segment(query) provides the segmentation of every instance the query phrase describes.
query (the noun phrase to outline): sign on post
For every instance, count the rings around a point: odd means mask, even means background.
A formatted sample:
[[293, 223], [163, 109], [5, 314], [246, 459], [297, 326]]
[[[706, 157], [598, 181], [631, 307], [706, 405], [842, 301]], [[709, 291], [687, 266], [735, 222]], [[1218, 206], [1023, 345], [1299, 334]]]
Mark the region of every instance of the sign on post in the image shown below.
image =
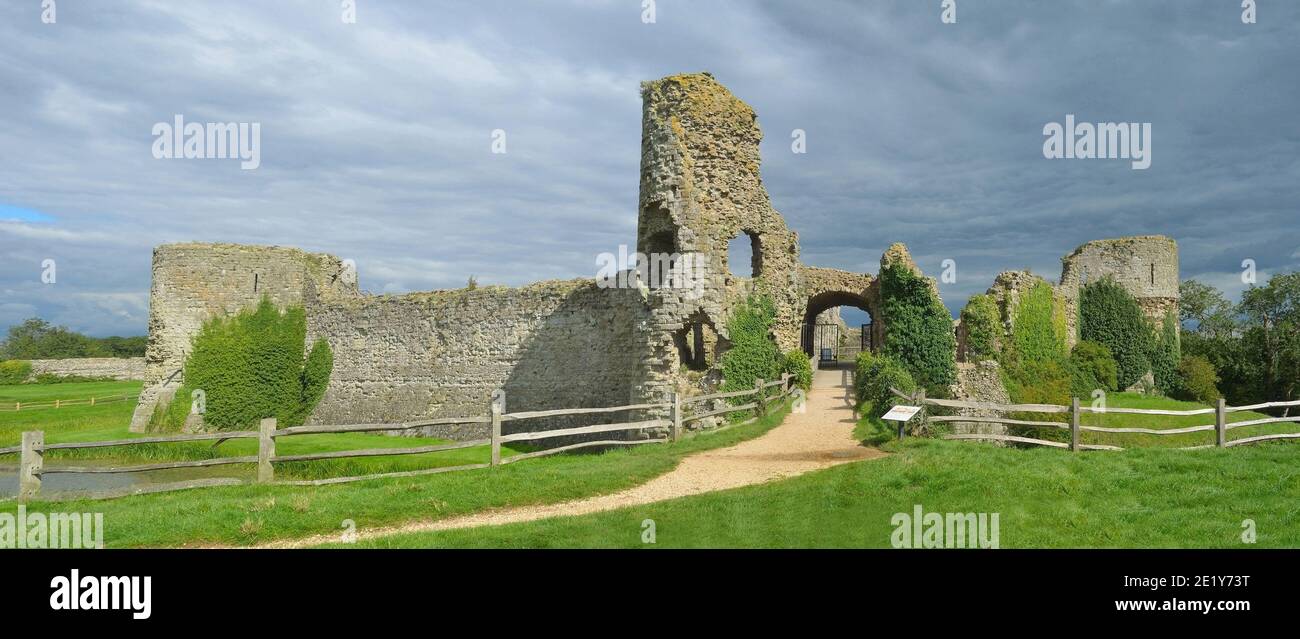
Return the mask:
[[883, 420], [894, 421], [898, 421], [898, 438], [903, 439], [905, 431], [905, 423], [920, 412], [921, 408], [916, 406], [896, 405], [881, 417]]
[[921, 410], [919, 407], [900, 405], [896, 405], [881, 417], [885, 420], [905, 422], [909, 420]]

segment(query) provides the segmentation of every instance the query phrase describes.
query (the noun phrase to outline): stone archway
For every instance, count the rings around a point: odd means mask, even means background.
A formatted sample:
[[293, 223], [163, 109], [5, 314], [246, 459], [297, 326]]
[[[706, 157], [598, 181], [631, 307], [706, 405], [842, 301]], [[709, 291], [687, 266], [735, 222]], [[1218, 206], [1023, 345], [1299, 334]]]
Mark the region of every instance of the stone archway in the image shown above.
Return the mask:
[[814, 344], [817, 340], [816, 323], [818, 316], [830, 309], [847, 306], [859, 309], [867, 313], [871, 320], [868, 327], [869, 332], [865, 340], [873, 350], [879, 347], [884, 335], [878, 282], [872, 275], [831, 269], [804, 267], [801, 271], [802, 280], [801, 293], [803, 303], [800, 316], [799, 346], [803, 352], [811, 356], [814, 352]]

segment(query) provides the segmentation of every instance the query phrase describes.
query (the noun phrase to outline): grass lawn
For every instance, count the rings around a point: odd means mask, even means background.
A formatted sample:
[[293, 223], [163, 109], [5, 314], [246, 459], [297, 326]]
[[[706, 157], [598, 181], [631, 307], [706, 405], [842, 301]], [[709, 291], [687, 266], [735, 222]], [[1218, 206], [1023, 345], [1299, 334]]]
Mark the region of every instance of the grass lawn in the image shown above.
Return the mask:
[[[1109, 433], [1081, 431], [1080, 436], [1081, 443], [1110, 445], [1124, 448], [1185, 447], [1215, 444], [1215, 431], [1160, 435], [1141, 433]], [[1081, 417], [1081, 425], [1115, 428], [1143, 428], [1163, 430], [1215, 424], [1214, 414], [1190, 416], [1172, 416], [1114, 413], [1102, 414], [1084, 413]], [[1109, 407], [1169, 410], [1192, 410], [1212, 407], [1207, 405], [1136, 393], [1109, 393], [1107, 397]], [[873, 445], [892, 439], [896, 427], [893, 423], [886, 425], [878, 420], [864, 418], [857, 426], [854, 436]], [[1278, 423], [1243, 427], [1227, 431], [1228, 441], [1256, 435], [1300, 432], [1300, 423]], [[1020, 427], [1015, 434], [1055, 441], [1069, 442], [1069, 432], [1064, 429]], [[1265, 418], [1270, 416], [1257, 412], [1243, 411], [1227, 413], [1229, 423]], [[1034, 414], [1016, 416], [1017, 418], [1044, 421], [1054, 420], [1068, 423], [1063, 415]]]
[[[927, 512], [998, 513], [1001, 548], [1147, 548], [1152, 547], [1241, 548], [1242, 520], [1253, 519], [1257, 528], [1257, 547], [1300, 547], [1300, 446], [1288, 443], [1190, 451], [1163, 448], [1080, 453], [1045, 448], [1017, 449], [970, 442], [911, 439], [886, 445], [892, 456], [838, 467], [782, 481], [595, 514], [486, 528], [402, 535], [361, 542], [360, 547], [487, 548], [888, 548], [893, 527], [890, 522], [894, 513], [910, 513], [917, 503]], [[641, 543], [643, 520], [655, 520], [656, 544]]]
[[[360, 528], [463, 514], [485, 509], [557, 502], [610, 492], [637, 485], [670, 470], [686, 454], [730, 445], [759, 435], [781, 422], [788, 406], [757, 422], [686, 438], [676, 443], [651, 444], [597, 453], [560, 454], [492, 468], [406, 478], [378, 479], [338, 485], [311, 487], [253, 485], [209, 488], [93, 501], [34, 502], [27, 505], [30, 512], [103, 512], [106, 547], [151, 547], [224, 544], [242, 545], [339, 531], [343, 521], [350, 519]], [[277, 442], [277, 452], [298, 453], [292, 441], [318, 439], [311, 449], [324, 450], [324, 438], [363, 437], [380, 441], [372, 445], [394, 446], [408, 439], [368, 435], [315, 435], [285, 438]], [[246, 454], [236, 446], [232, 442], [222, 445], [222, 454]], [[18, 506], [13, 500], [0, 503], [0, 512], [15, 513]], [[355, 447], [357, 443], [334, 438], [328, 445]], [[429, 439], [415, 439], [411, 445], [429, 443]], [[187, 446], [171, 443], [170, 450]]]
[[[126, 439], [147, 436], [128, 431], [135, 401], [0, 412], [0, 447], [18, 445], [23, 431], [43, 430], [48, 443], [79, 442]], [[76, 459], [76, 464], [132, 464], [174, 460], [191, 460], [230, 456], [256, 455], [258, 444], [253, 438], [227, 441], [214, 448], [211, 442], [136, 445], [132, 446], [48, 452], [46, 459], [50, 466]], [[487, 446], [466, 449], [416, 455], [285, 463], [277, 465], [277, 475], [284, 478], [311, 479], [487, 462], [491, 454]], [[277, 439], [277, 454], [287, 455], [374, 448], [397, 448], [449, 443], [442, 439], [422, 437], [395, 437], [363, 433], [340, 433], [294, 436]], [[82, 383], [0, 385], [0, 402], [19, 401], [46, 401], [139, 393], [140, 382], [88, 382]], [[250, 464], [178, 471], [154, 471], [160, 480], [215, 476], [251, 477], [255, 472]], [[17, 465], [17, 455], [0, 456], [0, 467]], [[502, 453], [508, 457], [516, 451], [506, 446]]]

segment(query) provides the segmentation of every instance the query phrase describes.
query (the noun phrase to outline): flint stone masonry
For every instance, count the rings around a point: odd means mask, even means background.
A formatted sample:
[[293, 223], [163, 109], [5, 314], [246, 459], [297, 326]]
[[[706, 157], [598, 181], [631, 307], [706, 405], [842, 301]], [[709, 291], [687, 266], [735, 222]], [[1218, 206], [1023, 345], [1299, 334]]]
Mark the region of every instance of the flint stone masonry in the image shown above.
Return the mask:
[[1177, 242], [1168, 237], [1151, 235], [1092, 241], [1081, 246], [1062, 259], [1062, 271], [1059, 288], [1065, 300], [1066, 317], [1072, 346], [1077, 338], [1078, 298], [1083, 285], [1108, 276], [1112, 278], [1137, 299], [1145, 314], [1158, 325], [1169, 312], [1177, 313], [1180, 278]]
[[[950, 393], [955, 400], [1004, 404], [1010, 404], [1009, 395], [1002, 382], [1000, 368], [996, 361], [986, 361], [977, 363], [957, 363], [957, 381], [950, 388]], [[959, 434], [987, 434], [1004, 435], [1008, 432], [1003, 424], [977, 422], [952, 422], [953, 432]], [[963, 408], [956, 410], [955, 414], [964, 416], [997, 417], [1002, 415], [996, 411], [981, 409]]]
[[[397, 295], [308, 300], [309, 341], [324, 337], [334, 352], [334, 369], [326, 394], [311, 417], [311, 423], [360, 423], [413, 421], [421, 418], [486, 416], [491, 391], [497, 388], [505, 389], [507, 411], [613, 406], [650, 401], [640, 383], [645, 374], [643, 337], [649, 316], [642, 289], [599, 289], [594, 280], [548, 281], [520, 288], [490, 287]], [[423, 428], [425, 434], [460, 439], [488, 436], [486, 424]], [[586, 423], [575, 418], [506, 422], [504, 433]]]
[[64, 377], [110, 378], [116, 380], [145, 380], [145, 357], [134, 358], [92, 358], [42, 359], [30, 360], [32, 370], [30, 378], [34, 379], [39, 375], [52, 375]]
[[355, 272], [336, 257], [285, 247], [186, 243], [159, 246], [154, 250], [150, 299], [149, 340], [145, 357], [145, 386], [131, 423], [131, 432], [143, 432], [159, 399], [168, 397], [180, 384], [180, 372], [194, 336], [205, 321], [215, 316], [231, 314], [255, 304], [264, 296], [279, 306], [302, 304], [307, 289], [313, 290], [315, 296], [358, 296]]

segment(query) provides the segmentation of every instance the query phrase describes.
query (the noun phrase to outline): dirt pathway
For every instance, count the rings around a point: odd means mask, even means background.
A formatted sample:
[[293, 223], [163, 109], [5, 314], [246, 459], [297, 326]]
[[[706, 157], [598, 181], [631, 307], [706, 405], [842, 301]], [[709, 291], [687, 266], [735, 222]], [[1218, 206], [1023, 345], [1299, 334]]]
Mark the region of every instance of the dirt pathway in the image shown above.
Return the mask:
[[[792, 412], [782, 424], [759, 437], [728, 448], [706, 451], [685, 457], [675, 469], [644, 484], [615, 493], [554, 504], [498, 509], [441, 519], [357, 531], [357, 539], [368, 539], [402, 533], [432, 531], [523, 522], [561, 516], [580, 515], [755, 484], [791, 477], [845, 463], [884, 456], [881, 451], [862, 446], [850, 436], [854, 426], [847, 382], [847, 371], [826, 370], [817, 372], [803, 412]], [[338, 541], [338, 534], [270, 542], [262, 547], [279, 548], [308, 546]]]

